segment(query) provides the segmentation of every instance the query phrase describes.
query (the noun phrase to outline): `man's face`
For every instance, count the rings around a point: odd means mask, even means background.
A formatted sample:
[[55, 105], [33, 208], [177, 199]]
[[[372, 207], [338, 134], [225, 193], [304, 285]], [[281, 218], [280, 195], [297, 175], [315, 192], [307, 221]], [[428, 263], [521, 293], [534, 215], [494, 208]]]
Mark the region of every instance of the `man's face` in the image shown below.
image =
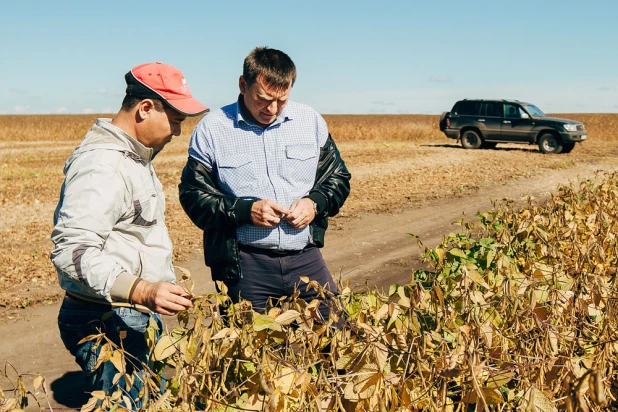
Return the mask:
[[245, 105], [254, 119], [264, 127], [274, 122], [281, 113], [287, 102], [291, 90], [291, 86], [286, 89], [280, 90], [276, 90], [266, 85], [259, 79], [249, 87], [241, 75], [239, 82], [240, 93], [243, 95]]
[[181, 134], [181, 124], [186, 118], [186, 116], [166, 106], [164, 112], [157, 111], [154, 107], [149, 111], [148, 120], [147, 118], [148, 126], [144, 134], [144, 141], [141, 142], [146, 146], [154, 149], [155, 150], [160, 150], [168, 143], [172, 140], [173, 136], [177, 136]]

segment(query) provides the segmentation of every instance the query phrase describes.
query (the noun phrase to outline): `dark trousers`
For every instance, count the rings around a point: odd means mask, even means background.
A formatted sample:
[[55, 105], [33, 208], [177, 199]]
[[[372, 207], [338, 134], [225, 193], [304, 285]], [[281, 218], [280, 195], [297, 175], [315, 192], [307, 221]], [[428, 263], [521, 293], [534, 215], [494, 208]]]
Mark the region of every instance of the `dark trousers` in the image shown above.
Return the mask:
[[[255, 311], [262, 313], [266, 311], [269, 298], [275, 300], [283, 296], [291, 296], [297, 289], [300, 293], [300, 297], [308, 302], [319, 297], [314, 289], [307, 290], [307, 284], [299, 279], [304, 276], [316, 281], [323, 287], [333, 293], [337, 295], [337, 287], [332, 276], [326, 266], [322, 256], [318, 248], [311, 246], [292, 254], [280, 255], [272, 251], [249, 248], [240, 246], [240, 264], [243, 277], [237, 281], [226, 281], [225, 283], [228, 288], [228, 293], [233, 302], [237, 303], [239, 298], [251, 301]], [[329, 315], [329, 305], [325, 302], [320, 305], [319, 310], [326, 321]]]

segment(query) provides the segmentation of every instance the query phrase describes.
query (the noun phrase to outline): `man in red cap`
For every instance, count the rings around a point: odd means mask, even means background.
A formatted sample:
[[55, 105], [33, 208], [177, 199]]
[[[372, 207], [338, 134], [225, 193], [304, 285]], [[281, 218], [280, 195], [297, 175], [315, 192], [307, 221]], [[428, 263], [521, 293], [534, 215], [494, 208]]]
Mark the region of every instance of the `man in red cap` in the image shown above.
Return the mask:
[[[126, 372], [142, 371], [141, 363], [148, 364], [150, 351], [144, 336], [145, 328], [154, 323], [163, 330], [161, 315], [171, 315], [191, 307], [192, 303], [186, 291], [177, 284], [172, 263], [172, 245], [165, 223], [165, 200], [162, 186], [155, 173], [152, 162], [154, 157], [173, 137], [181, 134], [181, 124], [186, 117], [204, 114], [209, 109], [193, 98], [183, 74], [173, 66], [160, 63], [149, 63], [135, 67], [124, 76], [128, 87], [121, 108], [113, 120], [100, 118], [86, 134], [81, 144], [68, 159], [64, 167], [65, 178], [55, 213], [52, 237], [55, 247], [50, 257], [58, 272], [60, 285], [66, 292], [58, 318], [61, 339], [86, 374], [87, 391], [104, 390], [109, 396], [117, 390], [128, 391], [123, 377], [113, 382], [118, 371], [110, 360], [96, 367], [101, 346], [92, 341], [81, 342], [84, 337], [101, 332], [132, 356], [125, 356]], [[144, 382], [136, 378], [127, 394], [135, 403], [134, 408], [140, 407], [139, 393]]]

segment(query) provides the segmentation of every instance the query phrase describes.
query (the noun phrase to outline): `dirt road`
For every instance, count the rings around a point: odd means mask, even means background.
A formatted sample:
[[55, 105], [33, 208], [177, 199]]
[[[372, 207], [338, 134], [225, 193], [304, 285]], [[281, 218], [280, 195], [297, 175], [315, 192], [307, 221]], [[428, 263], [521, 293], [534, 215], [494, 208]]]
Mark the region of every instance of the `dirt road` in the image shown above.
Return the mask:
[[[492, 208], [491, 201], [506, 198], [517, 200], [523, 195], [530, 195], [539, 198], [556, 189], [558, 185], [593, 175], [596, 170], [616, 170], [618, 162], [609, 160], [595, 165], [579, 164], [577, 170], [570, 168], [554, 170], [540, 177], [516, 180], [504, 185], [486, 185], [462, 197], [418, 203], [407, 209], [391, 215], [362, 215], [358, 218], [342, 219], [341, 230], [329, 230], [323, 254], [330, 270], [345, 282], [349, 281], [352, 287], [361, 288], [366, 280], [369, 286], [386, 287], [393, 283], [407, 283], [412, 270], [421, 266], [419, 251], [415, 241], [408, 237], [407, 233], [418, 235], [427, 246], [435, 246], [441, 241], [442, 236], [458, 229], [451, 223], [463, 217], [471, 221], [477, 212]], [[7, 360], [21, 373], [39, 373], [45, 376], [54, 410], [65, 410], [69, 408], [79, 408], [87, 397], [83, 393], [79, 370], [73, 359], [62, 345], [55, 325], [59, 304], [23, 309], [16, 318], [0, 324], [0, 368]], [[182, 265], [191, 271], [196, 282], [196, 292], [201, 293], [215, 289], [200, 256], [196, 257]]]

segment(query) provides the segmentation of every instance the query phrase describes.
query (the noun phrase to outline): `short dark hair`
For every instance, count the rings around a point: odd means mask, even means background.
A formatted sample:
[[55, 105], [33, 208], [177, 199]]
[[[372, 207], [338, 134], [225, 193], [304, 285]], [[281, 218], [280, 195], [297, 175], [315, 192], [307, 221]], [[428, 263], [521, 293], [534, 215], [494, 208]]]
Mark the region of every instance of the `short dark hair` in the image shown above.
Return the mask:
[[[125, 111], [129, 111], [146, 98], [134, 96], [127, 93], [122, 101], [121, 110]], [[164, 112], [166, 105], [164, 101], [160, 99], [152, 98], [148, 98], [153, 101], [154, 105], [156, 111], [160, 112]]]
[[285, 89], [293, 86], [296, 79], [296, 68], [294, 63], [290, 57], [282, 51], [265, 47], [257, 47], [244, 59], [243, 70], [243, 77], [249, 87], [259, 79], [267, 85], [277, 89]]

